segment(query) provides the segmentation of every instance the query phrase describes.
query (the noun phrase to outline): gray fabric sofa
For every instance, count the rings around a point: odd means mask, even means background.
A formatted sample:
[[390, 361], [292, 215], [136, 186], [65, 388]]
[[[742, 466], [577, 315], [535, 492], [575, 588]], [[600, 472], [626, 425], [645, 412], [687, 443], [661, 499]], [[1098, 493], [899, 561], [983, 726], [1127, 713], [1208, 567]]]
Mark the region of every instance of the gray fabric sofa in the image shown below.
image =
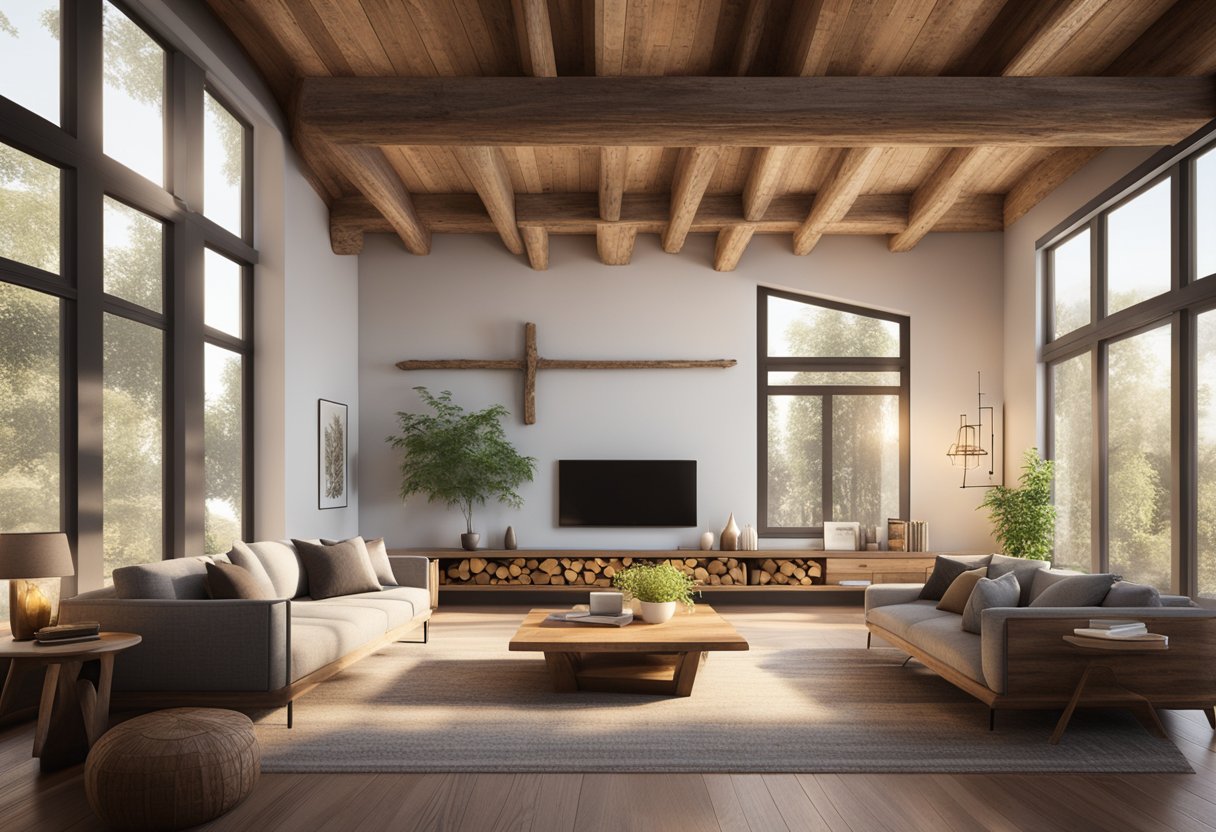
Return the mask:
[[937, 601], [918, 599], [922, 584], [887, 584], [867, 587], [865, 595], [865, 621], [869, 633], [912, 655], [935, 672], [995, 710], [1003, 708], [1059, 708], [1068, 703], [1088, 662], [1097, 651], [1077, 649], [1062, 638], [1096, 617], [1147, 621], [1150, 631], [1170, 636], [1170, 649], [1158, 655], [1102, 653], [1101, 661], [1111, 666], [1121, 683], [1158, 707], [1203, 710], [1214, 729], [1216, 723], [1216, 610], [1193, 607], [1186, 597], [1162, 596], [1163, 607], [1003, 607], [987, 609], [981, 613], [981, 634], [963, 631], [959, 614], [936, 609]]
[[249, 543], [280, 597], [270, 600], [211, 600], [206, 592], [206, 558], [179, 558], [115, 571], [115, 585], [61, 601], [60, 622], [97, 620], [105, 630], [139, 633], [143, 643], [125, 653], [115, 665], [112, 687], [115, 707], [167, 707], [202, 704], [250, 708], [287, 706], [290, 726], [293, 700], [349, 665], [388, 644], [419, 632], [422, 643], [428, 639], [432, 599], [428, 561], [424, 557], [390, 556], [390, 565], [399, 586], [316, 601], [308, 595], [307, 575], [290, 540]]

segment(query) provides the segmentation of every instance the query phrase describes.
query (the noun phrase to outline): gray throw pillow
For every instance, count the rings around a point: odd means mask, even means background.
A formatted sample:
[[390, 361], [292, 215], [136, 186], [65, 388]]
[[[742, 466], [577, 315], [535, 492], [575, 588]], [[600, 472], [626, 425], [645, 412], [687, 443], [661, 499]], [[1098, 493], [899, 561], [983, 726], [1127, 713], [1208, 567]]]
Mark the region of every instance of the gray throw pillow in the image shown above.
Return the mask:
[[923, 587], [918, 597], [922, 600], [928, 600], [939, 601], [955, 579], [965, 572], [988, 566], [991, 555], [966, 560], [942, 555], [938, 555], [935, 559], [933, 570]]
[[1033, 576], [1031, 590], [1029, 599], [1031, 604], [1050, 586], [1067, 578], [1085, 574], [1077, 571], [1050, 568], [1037, 571]]
[[206, 586], [210, 598], [217, 599], [269, 600], [274, 596], [256, 578], [249, 570], [235, 564], [234, 563], [206, 563]]
[[[375, 574], [381, 586], [390, 586], [394, 587], [399, 585], [393, 573], [383, 537], [366, 540], [361, 537], [350, 538], [351, 542], [364, 546]], [[333, 545], [341, 541], [322, 538], [321, 542], [325, 545]]]
[[1008, 573], [1016, 574], [1021, 590], [1018, 606], [1028, 606], [1031, 600], [1032, 587], [1035, 574], [1049, 566], [1047, 561], [1038, 560], [1019, 557], [1012, 557], [1000, 554], [994, 554], [989, 565], [987, 577], [996, 578]]
[[1033, 607], [1055, 607], [1059, 608], [1099, 606], [1108, 593], [1116, 578], [1112, 573], [1098, 573], [1100, 574], [1071, 576], [1048, 587], [1029, 605]]
[[117, 568], [112, 575], [116, 596], [123, 599], [198, 600], [207, 598], [206, 583], [206, 563], [213, 559], [209, 557], [183, 557]]
[[299, 540], [292, 540], [307, 574], [310, 597], [320, 599], [364, 592], [377, 591], [381, 589], [367, 554], [366, 547], [359, 547], [352, 540], [330, 546]]
[[1100, 605], [1106, 607], [1158, 607], [1163, 606], [1159, 590], [1151, 586], [1121, 580], [1114, 583]]
[[961, 626], [964, 631], [981, 634], [982, 612], [990, 608], [1017, 607], [1021, 589], [1015, 572], [1008, 572], [997, 578], [981, 578], [977, 583], [963, 611]]
[[248, 545], [242, 541], [234, 541], [232, 548], [228, 554], [228, 558], [232, 563], [245, 569], [259, 585], [262, 589], [266, 598], [273, 598], [278, 597], [274, 584], [262, 562]]

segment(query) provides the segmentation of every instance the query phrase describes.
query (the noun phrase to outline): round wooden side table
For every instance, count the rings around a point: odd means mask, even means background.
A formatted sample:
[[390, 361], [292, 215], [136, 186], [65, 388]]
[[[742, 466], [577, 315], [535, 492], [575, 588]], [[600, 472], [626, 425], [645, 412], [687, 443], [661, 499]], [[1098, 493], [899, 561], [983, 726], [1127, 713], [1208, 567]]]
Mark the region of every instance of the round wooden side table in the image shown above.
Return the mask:
[[[103, 632], [99, 639], [58, 645], [47, 645], [32, 641], [14, 641], [11, 637], [0, 639], [0, 658], [10, 659], [9, 671], [0, 698], [0, 716], [14, 705], [20, 677], [41, 666], [46, 667], [32, 755], [39, 758], [42, 771], [52, 771], [84, 761], [90, 747], [108, 728], [111, 684], [115, 655], [142, 642], [140, 634]], [[101, 664], [96, 687], [91, 681], [79, 678], [84, 662], [97, 660]]]

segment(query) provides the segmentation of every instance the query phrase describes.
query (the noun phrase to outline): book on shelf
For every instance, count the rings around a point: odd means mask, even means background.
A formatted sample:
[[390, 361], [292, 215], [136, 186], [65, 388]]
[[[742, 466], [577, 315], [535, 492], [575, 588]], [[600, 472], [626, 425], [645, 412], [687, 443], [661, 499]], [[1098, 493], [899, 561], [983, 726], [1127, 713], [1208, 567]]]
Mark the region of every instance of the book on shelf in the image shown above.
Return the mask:
[[1088, 624], [1089, 628], [1115, 631], [1130, 628], [1142, 628], [1146, 627], [1145, 622], [1125, 619], [1090, 619]]
[[35, 632], [35, 639], [40, 643], [62, 643], [72, 641], [99, 639], [100, 626], [99, 622], [90, 621], [67, 624], [53, 625], [41, 628]]
[[591, 625], [623, 627], [631, 623], [634, 617], [632, 609], [625, 609], [620, 615], [592, 615], [589, 610], [576, 608], [570, 611], [550, 613], [548, 620]]
[[1117, 640], [1153, 640], [1164, 637], [1157, 634], [1148, 633], [1146, 625], [1138, 628], [1114, 630], [1095, 628], [1076, 628], [1073, 634], [1084, 637]]
[[867, 579], [846, 579], [838, 582], [838, 586], [853, 587], [866, 587], [872, 585], [872, 581]]
[[888, 518], [888, 551], [909, 551], [907, 541], [908, 522], [902, 519]]

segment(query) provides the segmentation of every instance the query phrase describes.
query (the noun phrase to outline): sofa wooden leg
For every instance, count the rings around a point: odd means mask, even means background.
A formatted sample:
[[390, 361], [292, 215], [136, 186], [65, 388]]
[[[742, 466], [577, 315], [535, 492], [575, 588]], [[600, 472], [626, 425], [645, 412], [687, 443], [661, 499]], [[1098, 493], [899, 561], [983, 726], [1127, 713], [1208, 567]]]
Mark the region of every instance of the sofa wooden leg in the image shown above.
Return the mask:
[[910, 655], [904, 660], [904, 661], [901, 665], [901, 667], [906, 667], [906, 666], [914, 657]]
[[424, 634], [423, 643], [425, 644], [429, 643], [429, 620], [425, 621], [424, 622], [423, 630]]
[[290, 729], [293, 727], [293, 701], [289, 701], [287, 704], [287, 728]]
[[867, 632], [867, 643], [866, 648], [868, 651], [871, 647], [872, 633]]

